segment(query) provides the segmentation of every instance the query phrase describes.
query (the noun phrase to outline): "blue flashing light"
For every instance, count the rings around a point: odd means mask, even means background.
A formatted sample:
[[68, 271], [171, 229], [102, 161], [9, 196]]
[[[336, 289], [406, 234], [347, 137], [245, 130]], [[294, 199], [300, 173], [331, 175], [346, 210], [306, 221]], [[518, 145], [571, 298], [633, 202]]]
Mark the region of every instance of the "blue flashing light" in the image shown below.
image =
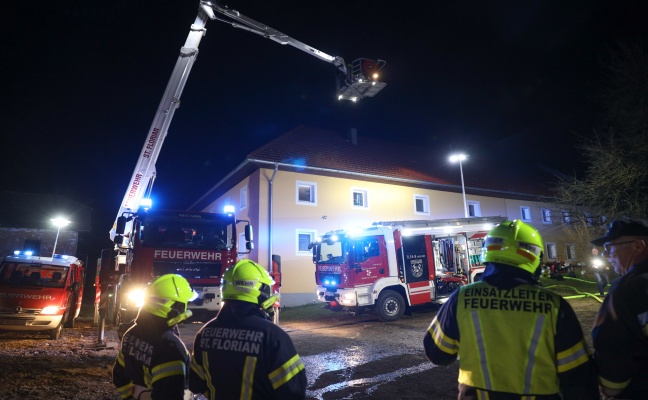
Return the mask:
[[232, 205], [228, 205], [224, 206], [224, 213], [228, 214], [236, 212], [235, 211], [235, 207]]
[[28, 251], [30, 250], [24, 251], [16, 250], [12, 253], [16, 256], [25, 256], [30, 257], [33, 255], [33, 251]]
[[140, 202], [140, 207], [146, 210], [150, 209], [152, 206], [152, 199], [148, 198], [143, 198]]
[[68, 259], [68, 256], [66, 255], [58, 254], [54, 254], [53, 257], [53, 259], [60, 259], [64, 260]]

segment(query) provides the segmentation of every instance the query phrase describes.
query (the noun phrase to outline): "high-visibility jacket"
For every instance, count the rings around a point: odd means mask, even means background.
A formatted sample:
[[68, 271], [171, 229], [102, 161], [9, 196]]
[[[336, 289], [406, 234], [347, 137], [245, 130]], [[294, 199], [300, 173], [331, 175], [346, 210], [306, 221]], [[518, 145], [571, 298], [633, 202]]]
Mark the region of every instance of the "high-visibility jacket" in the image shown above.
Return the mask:
[[260, 313], [257, 305], [240, 301], [228, 300], [219, 313], [217, 317], [200, 329], [195, 339], [189, 375], [189, 389], [194, 393], [200, 393], [209, 399], [266, 400], [296, 400], [305, 398], [307, 383], [304, 366], [288, 334], [278, 326], [267, 320]]
[[[597, 398], [596, 390], [590, 357], [579, 322], [569, 304], [557, 294], [538, 285], [531, 275], [513, 267], [490, 266], [483, 281], [461, 287], [441, 308], [429, 327], [424, 343], [426, 354], [431, 361], [437, 364], [447, 364], [459, 358], [459, 384], [473, 388], [485, 398], [510, 398], [510, 394], [540, 398], [557, 398], [561, 392], [563, 397], [576, 399]], [[575, 376], [579, 376], [584, 381], [580, 384]], [[576, 393], [571, 398], [568, 392]]]
[[183, 400], [186, 386], [187, 371], [189, 366], [189, 353], [187, 349], [174, 328], [169, 328], [166, 319], [141, 311], [135, 324], [123, 335], [122, 344], [113, 368], [113, 381], [122, 399], [139, 398], [145, 398], [175, 400]]

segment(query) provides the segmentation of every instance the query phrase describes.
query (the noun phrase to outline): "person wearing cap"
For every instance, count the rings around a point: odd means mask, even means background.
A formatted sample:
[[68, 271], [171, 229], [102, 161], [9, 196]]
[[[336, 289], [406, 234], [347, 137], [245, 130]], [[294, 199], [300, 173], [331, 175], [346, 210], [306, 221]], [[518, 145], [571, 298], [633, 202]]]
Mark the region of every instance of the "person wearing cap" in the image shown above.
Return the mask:
[[459, 400], [487, 399], [492, 400], [530, 399], [541, 400], [574, 400], [599, 399], [594, 368], [580, 324], [571, 306], [560, 295], [540, 286], [539, 279], [544, 246], [542, 237], [534, 227], [519, 220], [498, 223], [486, 236], [482, 255], [486, 268], [481, 281], [460, 287], [441, 307], [428, 329], [423, 341], [426, 357], [436, 365], [447, 365], [459, 359]]
[[589, 260], [587, 264], [588, 268], [595, 278], [597, 283], [597, 287], [601, 297], [605, 296], [604, 290], [606, 286], [610, 283], [609, 279], [608, 272], [610, 268], [609, 264], [606, 259], [599, 255], [599, 250], [594, 246], [591, 251], [592, 255]]
[[113, 382], [122, 399], [155, 400], [180, 400], [184, 399], [187, 382], [187, 372], [189, 365], [189, 352], [179, 336], [177, 324], [191, 316], [191, 311], [187, 309], [188, 302], [194, 298], [195, 294], [185, 278], [176, 274], [167, 274], [159, 277], [149, 284], [146, 290], [146, 297], [133, 326], [126, 331], [122, 339], [122, 344], [113, 368]]
[[605, 248], [604, 254], [619, 276], [611, 285], [598, 313], [592, 331], [594, 357], [598, 370], [600, 390], [604, 396], [611, 396], [615, 399], [648, 399], [648, 221], [622, 218], [612, 221], [605, 235], [592, 241], [594, 245]]
[[222, 286], [222, 295], [224, 303], [218, 315], [199, 330], [195, 338], [189, 375], [189, 389], [195, 394], [203, 396], [208, 399], [277, 400], [305, 399], [307, 381], [304, 366], [288, 334], [279, 327], [271, 322], [273, 305], [278, 301], [279, 294], [272, 294], [272, 287], [275, 283], [266, 270], [252, 260], [241, 260], [224, 272]]

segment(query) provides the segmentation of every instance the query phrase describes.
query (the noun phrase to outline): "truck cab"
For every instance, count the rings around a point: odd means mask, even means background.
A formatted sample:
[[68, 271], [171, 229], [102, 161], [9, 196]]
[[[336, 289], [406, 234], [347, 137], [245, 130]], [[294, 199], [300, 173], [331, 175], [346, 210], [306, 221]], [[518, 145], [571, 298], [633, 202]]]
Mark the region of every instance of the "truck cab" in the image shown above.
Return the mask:
[[55, 254], [51, 257], [44, 257], [32, 256], [30, 252], [15, 251], [14, 255], [6, 257], [0, 266], [0, 330], [21, 331], [42, 331], [47, 333], [50, 339], [56, 340], [61, 337], [63, 327], [73, 328], [75, 320], [80, 314], [85, 273], [85, 269], [80, 260], [71, 256]]

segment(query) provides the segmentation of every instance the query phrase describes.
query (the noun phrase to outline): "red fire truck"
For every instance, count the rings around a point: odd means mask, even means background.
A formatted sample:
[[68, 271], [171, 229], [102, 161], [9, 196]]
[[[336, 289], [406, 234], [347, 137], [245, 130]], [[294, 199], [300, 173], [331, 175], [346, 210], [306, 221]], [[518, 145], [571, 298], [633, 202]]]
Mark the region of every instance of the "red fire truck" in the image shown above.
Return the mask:
[[80, 260], [71, 256], [56, 254], [51, 257], [42, 257], [32, 256], [30, 251], [25, 252], [15, 251], [14, 255], [6, 257], [0, 266], [0, 330], [25, 331], [46, 331], [51, 339], [57, 339], [61, 337], [63, 327], [73, 328], [75, 320], [80, 314], [85, 276], [85, 269]]
[[[236, 262], [239, 251], [238, 244], [237, 223], [244, 223], [247, 252], [251, 249], [251, 227], [248, 221], [236, 220], [233, 212], [221, 213], [207, 213], [187, 211], [157, 210], [152, 209], [134, 214], [129, 217], [119, 217], [117, 225], [117, 242], [122, 242], [117, 250], [103, 250], [98, 276], [108, 301], [105, 305], [107, 319], [115, 325], [132, 320], [142, 305], [146, 284], [156, 277], [169, 273], [179, 274], [185, 277], [199, 296], [188, 305], [197, 319], [207, 320], [215, 316], [221, 305], [220, 282], [222, 272]], [[128, 218], [132, 218], [131, 229], [127, 232], [121, 231], [126, 224]], [[124, 245], [127, 236], [129, 245]]]
[[378, 222], [367, 228], [339, 230], [326, 233], [312, 245], [318, 299], [333, 310], [345, 310], [352, 313], [359, 313], [371, 307], [382, 321], [397, 321], [406, 313], [411, 313], [411, 306], [434, 302], [441, 302], [460, 286], [480, 279], [484, 269], [480, 257], [483, 238], [492, 226], [505, 219], [501, 217], [476, 217], [453, 219]]

